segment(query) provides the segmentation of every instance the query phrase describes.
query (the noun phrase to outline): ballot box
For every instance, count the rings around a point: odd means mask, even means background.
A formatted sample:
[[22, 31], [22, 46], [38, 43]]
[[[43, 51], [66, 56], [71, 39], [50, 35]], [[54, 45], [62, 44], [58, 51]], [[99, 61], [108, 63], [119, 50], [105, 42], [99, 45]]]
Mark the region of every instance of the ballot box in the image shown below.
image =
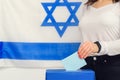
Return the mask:
[[57, 69], [55, 70], [46, 70], [46, 80], [95, 80], [95, 75], [94, 71], [90, 70], [83, 70], [71, 71], [67, 71], [63, 69]]

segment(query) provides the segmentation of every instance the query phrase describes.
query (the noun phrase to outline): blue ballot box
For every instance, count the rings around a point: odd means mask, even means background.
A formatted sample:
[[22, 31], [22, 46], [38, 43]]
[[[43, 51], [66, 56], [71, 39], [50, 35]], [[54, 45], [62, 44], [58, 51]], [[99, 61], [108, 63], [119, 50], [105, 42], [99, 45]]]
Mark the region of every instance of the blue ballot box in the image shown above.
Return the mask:
[[47, 70], [46, 73], [46, 80], [95, 80], [95, 75], [94, 71], [90, 70], [84, 70], [72, 71], [68, 71], [61, 69], [57, 69], [59, 70]]

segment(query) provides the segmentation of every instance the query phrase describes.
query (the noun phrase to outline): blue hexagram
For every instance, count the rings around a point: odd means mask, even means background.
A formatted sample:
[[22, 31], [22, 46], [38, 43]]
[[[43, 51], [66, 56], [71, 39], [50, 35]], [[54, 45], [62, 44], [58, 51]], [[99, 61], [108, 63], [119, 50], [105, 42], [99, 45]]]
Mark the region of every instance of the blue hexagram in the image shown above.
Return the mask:
[[[54, 26], [58, 33], [60, 37], [62, 37], [68, 26], [78, 26], [79, 22], [79, 21], [76, 15], [75, 15], [82, 2], [68, 2], [67, 0], [63, 0], [63, 2], [60, 2], [60, 0], [57, 0], [53, 3], [42, 3], [42, 5], [45, 10], [47, 14], [47, 15], [43, 22], [41, 26], [48, 26], [46, 27], [50, 26]], [[70, 12], [70, 16], [68, 18], [66, 22], [56, 22], [53, 16], [52, 15], [54, 11], [56, 8], [57, 7], [67, 7], [68, 11]], [[60, 26], [63, 26], [62, 30], [61, 28], [60, 30]], [[50, 6], [51, 8], [52, 9], [49, 8]], [[71, 21], [74, 20], [74, 22]], [[50, 23], [49, 21], [50, 19]], [[73, 7], [75, 8], [72, 8]]]

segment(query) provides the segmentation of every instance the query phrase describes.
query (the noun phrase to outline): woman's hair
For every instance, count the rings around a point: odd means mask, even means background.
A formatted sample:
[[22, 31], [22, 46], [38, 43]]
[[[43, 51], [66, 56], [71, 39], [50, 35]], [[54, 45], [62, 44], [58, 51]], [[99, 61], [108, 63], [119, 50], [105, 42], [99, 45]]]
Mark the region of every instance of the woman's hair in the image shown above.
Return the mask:
[[[91, 5], [97, 1], [99, 0], [88, 0], [86, 4], [89, 5]], [[112, 0], [114, 3], [119, 2], [120, 0]]]

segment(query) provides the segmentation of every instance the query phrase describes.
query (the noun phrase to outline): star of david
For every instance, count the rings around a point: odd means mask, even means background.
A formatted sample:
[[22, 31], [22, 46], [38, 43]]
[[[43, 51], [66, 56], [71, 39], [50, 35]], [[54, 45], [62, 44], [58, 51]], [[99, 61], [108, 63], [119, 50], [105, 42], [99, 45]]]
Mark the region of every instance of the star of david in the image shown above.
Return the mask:
[[[43, 22], [41, 26], [47, 26], [45, 27], [51, 26], [55, 27], [55, 28], [58, 33], [60, 37], [62, 37], [68, 26], [78, 26], [79, 22], [78, 17], [77, 19], [76, 13], [81, 4], [81, 2], [69, 2], [66, 0], [61, 0], [63, 1], [59, 0], [54, 1], [56, 2], [53, 2], [49, 3], [51, 2], [47, 3], [42, 3], [42, 5], [45, 10], [47, 14], [47, 15]], [[70, 15], [66, 21], [67, 22], [57, 22], [54, 17], [53, 15], [52, 15], [56, 8], [57, 7], [66, 7], [68, 10], [70, 14]], [[62, 28], [59, 27], [63, 26], [62, 27]]]

